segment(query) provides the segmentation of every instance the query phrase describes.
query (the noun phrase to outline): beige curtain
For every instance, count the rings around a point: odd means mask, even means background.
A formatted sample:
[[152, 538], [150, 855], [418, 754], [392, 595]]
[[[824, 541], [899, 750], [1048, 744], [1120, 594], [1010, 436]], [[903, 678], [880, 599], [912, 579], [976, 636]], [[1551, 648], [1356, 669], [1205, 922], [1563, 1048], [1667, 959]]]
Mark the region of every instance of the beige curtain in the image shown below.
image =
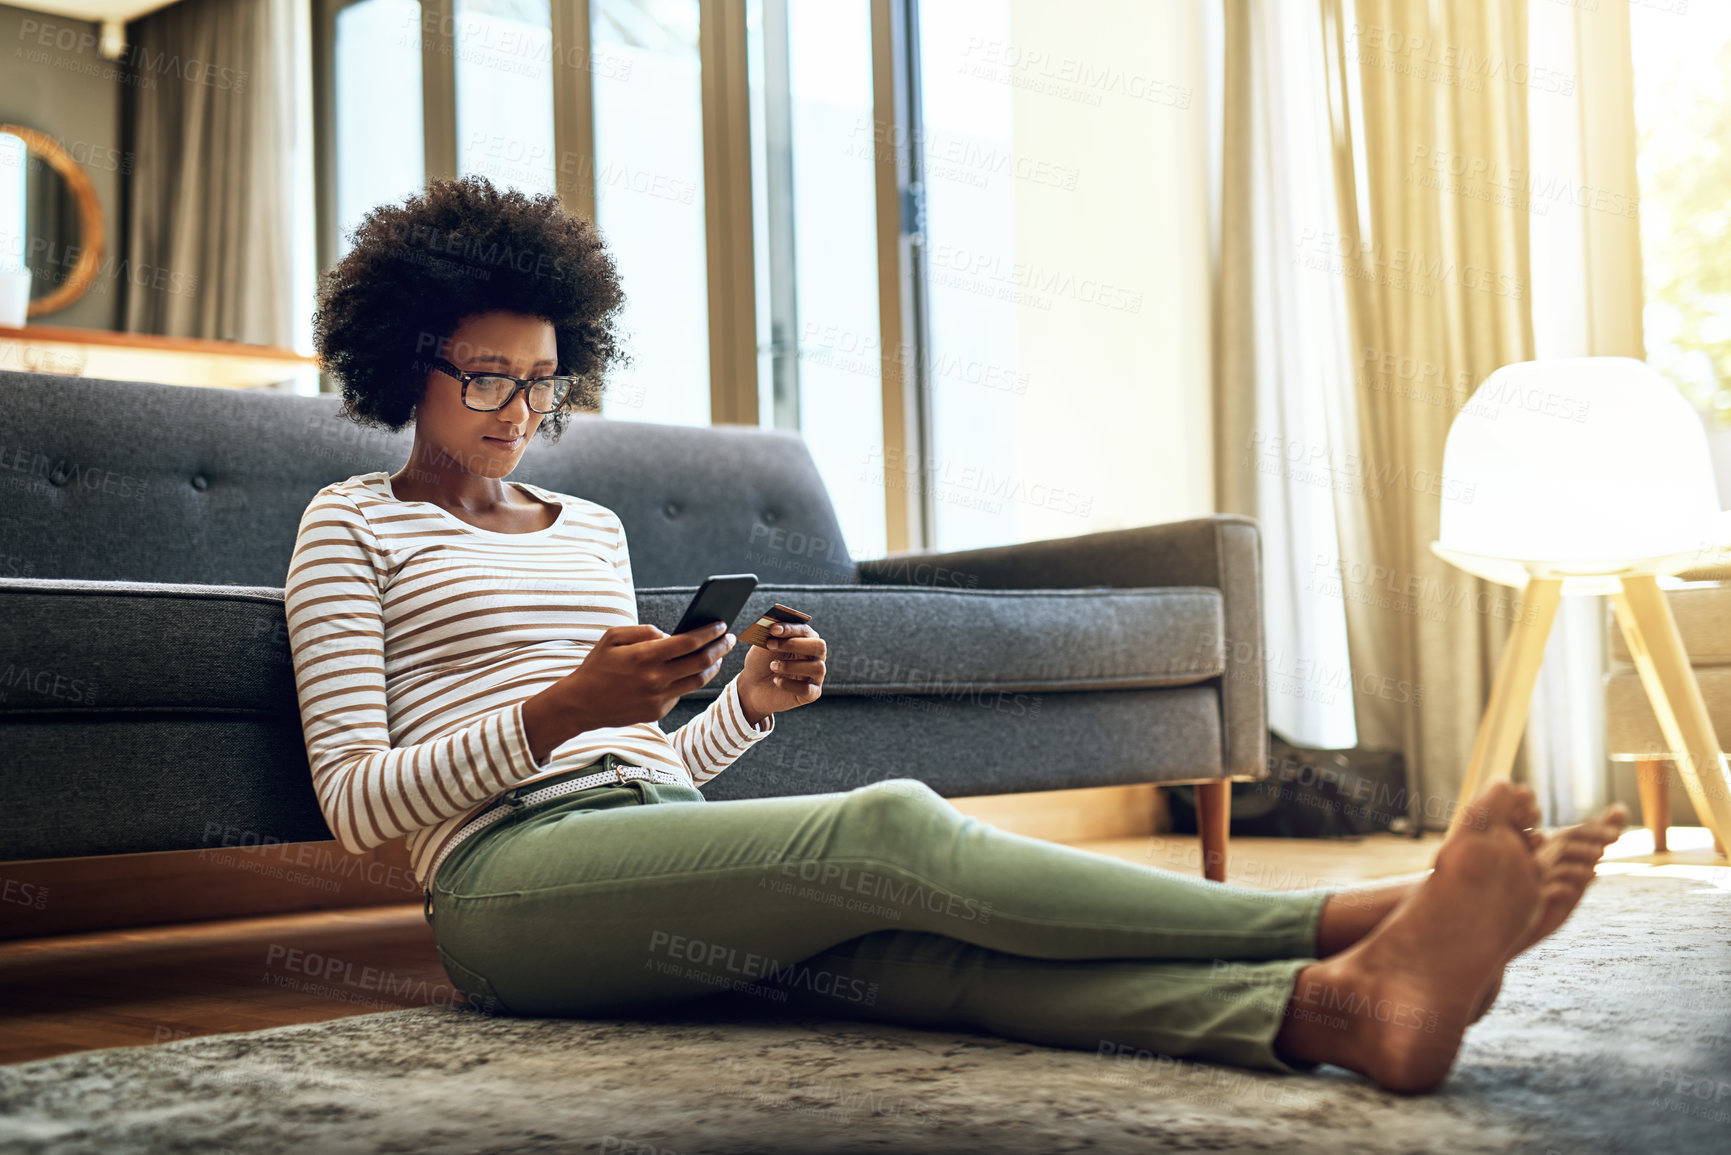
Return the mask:
[[1246, 446], [1253, 444], [1258, 422], [1253, 308], [1252, 133], [1252, 71], [1249, 4], [1228, 0], [1223, 6], [1223, 65], [1219, 225], [1213, 282], [1213, 358], [1215, 501], [1218, 512], [1258, 516], [1256, 473], [1244, 460]]
[[[1451, 159], [1461, 157], [1466, 175], [1525, 169], [1527, 152], [1525, 0], [1357, 0], [1321, 0], [1339, 217], [1334, 256], [1346, 281], [1355, 374], [1357, 484], [1336, 487], [1342, 564], [1383, 568], [1396, 590], [1418, 591], [1416, 599], [1364, 597], [1346, 602], [1360, 744], [1403, 750], [1415, 787], [1412, 816], [1427, 828], [1444, 827], [1465, 771], [1510, 621], [1521, 609], [1498, 600], [1513, 592], [1470, 577], [1434, 556], [1442, 500], [1471, 501], [1468, 492], [1442, 490], [1436, 483], [1449, 424], [1477, 384], [1496, 367], [1533, 356], [1527, 215], [1519, 206], [1453, 179]], [[1427, 366], [1421, 382], [1407, 376], [1406, 366]]]
[[180, 0], [127, 25], [136, 77], [127, 87], [124, 116], [135, 161], [127, 219], [125, 327], [128, 331], [229, 340], [285, 347], [292, 345], [290, 236], [293, 82], [291, 4], [286, 0]]

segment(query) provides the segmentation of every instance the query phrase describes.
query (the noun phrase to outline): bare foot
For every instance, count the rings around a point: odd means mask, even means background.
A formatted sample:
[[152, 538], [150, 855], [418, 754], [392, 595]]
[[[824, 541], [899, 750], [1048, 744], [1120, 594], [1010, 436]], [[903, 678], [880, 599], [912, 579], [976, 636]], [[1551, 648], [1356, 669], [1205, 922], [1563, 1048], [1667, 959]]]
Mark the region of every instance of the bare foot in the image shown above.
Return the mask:
[[1621, 836], [1629, 821], [1629, 810], [1621, 803], [1615, 803], [1587, 822], [1561, 830], [1547, 837], [1538, 834], [1533, 838], [1534, 856], [1541, 868], [1541, 905], [1532, 925], [1515, 953], [1523, 952], [1558, 929], [1572, 912], [1595, 877], [1595, 869], [1606, 848]]
[[[1613, 844], [1625, 830], [1630, 816], [1627, 807], [1617, 802], [1589, 821], [1547, 836], [1532, 830], [1526, 832], [1529, 846], [1541, 867], [1541, 905], [1525, 938], [1511, 954], [1510, 960], [1560, 928], [1581, 899], [1607, 846]], [[1331, 895], [1318, 936], [1319, 958], [1346, 949], [1371, 931], [1421, 882], [1393, 886], [1341, 891]], [[1517, 822], [1535, 823], [1540, 815], [1528, 787], [1516, 787]], [[1500, 991], [1502, 972], [1499, 968], [1480, 997], [1471, 1021], [1476, 1023], [1489, 1010]]]
[[[1543, 837], [1532, 829], [1542, 819], [1542, 813], [1536, 801], [1536, 796], [1529, 786], [1515, 787], [1511, 806], [1514, 822], [1521, 827], [1530, 850], [1536, 850]], [[1476, 1001], [1469, 1023], [1476, 1023], [1489, 1011], [1499, 993], [1508, 959], [1497, 968]], [[1521, 948], [1511, 952], [1510, 959]]]
[[[1564, 829], [1548, 837], [1531, 830], [1526, 835], [1541, 872], [1540, 905], [1525, 936], [1510, 955], [1510, 960], [1560, 928], [1578, 903], [1595, 876], [1595, 868], [1605, 848], [1617, 840], [1628, 823], [1629, 812], [1623, 804], [1617, 802], [1586, 823]], [[1482, 997], [1474, 1022], [1486, 1013], [1500, 991], [1502, 973], [1500, 969]]]
[[[1348, 949], [1371, 932], [1406, 899], [1424, 885], [1422, 880], [1382, 887], [1349, 889], [1331, 893], [1325, 906], [1318, 930], [1316, 957], [1325, 958]], [[1500, 968], [1481, 994], [1470, 1020], [1476, 1023], [1489, 1009], [1500, 990], [1502, 972]]]
[[1433, 873], [1381, 923], [1354, 946], [1301, 970], [1275, 1047], [1290, 1059], [1339, 1065], [1366, 1075], [1387, 1089], [1407, 1093], [1431, 1091], [1445, 1079], [1481, 997], [1533, 923], [1540, 900], [1540, 869], [1521, 827], [1530, 800], [1505, 781], [1490, 785], [1471, 805], [1464, 820], [1452, 830], [1439, 851]]
[[[1346, 889], [1332, 893], [1324, 907], [1317, 934], [1317, 958], [1324, 958], [1349, 948], [1373, 930], [1423, 883], [1419, 881], [1378, 887]], [[1537, 823], [1542, 816], [1531, 787], [1515, 786], [1510, 801], [1510, 819], [1524, 829]], [[1477, 1022], [1489, 1009], [1500, 990], [1503, 968], [1498, 968], [1478, 998], [1470, 1022]], [[1536, 851], [1544, 840], [1537, 832], [1526, 831], [1529, 847]]]

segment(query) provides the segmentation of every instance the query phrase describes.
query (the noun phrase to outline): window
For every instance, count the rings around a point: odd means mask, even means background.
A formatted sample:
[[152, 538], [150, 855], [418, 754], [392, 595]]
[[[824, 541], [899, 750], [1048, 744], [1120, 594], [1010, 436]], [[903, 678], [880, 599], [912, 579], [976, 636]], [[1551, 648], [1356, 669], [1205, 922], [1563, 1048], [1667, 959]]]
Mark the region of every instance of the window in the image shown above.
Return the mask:
[[752, 118], [754, 230], [757, 298], [759, 423], [798, 429], [807, 440], [854, 557], [876, 557], [886, 552], [884, 490], [871, 464], [882, 456], [882, 350], [879, 335], [870, 10], [868, 0], [754, 0], [748, 14]]
[[919, 5], [918, 58], [930, 343], [924, 355], [932, 412], [929, 486], [937, 547], [964, 548], [1175, 520], [1214, 508], [1209, 368], [1208, 134], [1203, 102], [1205, 31], [1201, 5], [1095, 0], [1085, 22], [1060, 5], [1014, 5], [1007, 0], [927, 0]]
[[365, 213], [378, 204], [401, 199], [424, 186], [421, 35], [421, 5], [414, 0], [361, 0], [338, 9], [334, 23], [335, 205], [338, 241], [336, 260], [348, 251], [347, 236]]
[[1717, 428], [1731, 431], [1731, 4], [1698, 4], [1689, 6], [1635, 5], [1630, 7], [1630, 30], [1635, 72], [1640, 227], [1645, 301], [1643, 326], [1648, 362], [1675, 382], [1702, 409], [1715, 415]]
[[1010, 181], [994, 171], [996, 158], [1010, 158], [1014, 148], [1012, 88], [980, 70], [978, 46], [1011, 44], [1009, 0], [989, 0], [967, 5], [939, 2], [920, 5], [921, 130], [919, 144], [925, 195], [927, 280], [932, 346], [924, 359], [933, 412], [933, 461], [929, 464], [936, 546], [960, 549], [1018, 539], [1017, 509], [993, 494], [1016, 477], [1021, 459], [1020, 414], [1015, 388], [1027, 385], [1019, 365], [1015, 196]]
[[688, 424], [708, 424], [710, 413], [702, 109], [696, 0], [591, 0], [592, 80], [594, 111], [596, 221], [619, 266], [627, 300], [621, 319], [633, 365], [615, 373], [602, 409], [605, 416]]
[[456, 131], [459, 174], [481, 173], [498, 186], [517, 188], [530, 195], [556, 193], [553, 89], [549, 0], [456, 0], [452, 41], [456, 87]]
[[[1201, 4], [1107, 0], [1083, 23], [1054, 7], [995, 0], [744, 0], [743, 8], [688, 0], [361, 0], [315, 0], [320, 262], [325, 268], [343, 255], [342, 236], [366, 210], [423, 188], [428, 174], [482, 172], [501, 184], [560, 195], [570, 211], [592, 211], [620, 269], [628, 300], [619, 323], [632, 363], [612, 375], [602, 415], [696, 425], [713, 421], [712, 396], [739, 418], [804, 434], [857, 557], [916, 546], [966, 547], [1168, 520], [1212, 507], [1207, 400], [1207, 244], [1207, 144], [1200, 107]], [[910, 148], [926, 178], [892, 181], [879, 156], [907, 158]], [[1024, 42], [1064, 55], [1065, 82], [1018, 50]], [[886, 360], [912, 369], [910, 383], [884, 371]], [[886, 133], [875, 118], [891, 106], [898, 128]], [[883, 339], [880, 316], [906, 330]], [[712, 365], [726, 363], [730, 380], [711, 381]]]
[[27, 268], [29, 222], [27, 213], [28, 193], [27, 173], [30, 160], [29, 154], [22, 138], [9, 134], [0, 134], [0, 270], [15, 271]]

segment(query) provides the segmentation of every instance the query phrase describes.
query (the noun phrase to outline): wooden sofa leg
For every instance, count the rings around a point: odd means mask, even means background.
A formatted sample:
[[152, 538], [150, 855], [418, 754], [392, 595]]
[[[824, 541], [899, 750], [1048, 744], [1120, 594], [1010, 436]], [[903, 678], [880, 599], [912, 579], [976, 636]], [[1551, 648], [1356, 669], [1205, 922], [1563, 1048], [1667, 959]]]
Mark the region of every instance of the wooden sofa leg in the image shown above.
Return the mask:
[[1667, 852], [1667, 827], [1669, 815], [1668, 761], [1661, 759], [1642, 759], [1637, 761], [1637, 780], [1643, 824], [1652, 832], [1654, 853]]
[[1207, 880], [1221, 882], [1226, 880], [1227, 853], [1230, 817], [1230, 780], [1196, 784], [1195, 791], [1204, 875]]

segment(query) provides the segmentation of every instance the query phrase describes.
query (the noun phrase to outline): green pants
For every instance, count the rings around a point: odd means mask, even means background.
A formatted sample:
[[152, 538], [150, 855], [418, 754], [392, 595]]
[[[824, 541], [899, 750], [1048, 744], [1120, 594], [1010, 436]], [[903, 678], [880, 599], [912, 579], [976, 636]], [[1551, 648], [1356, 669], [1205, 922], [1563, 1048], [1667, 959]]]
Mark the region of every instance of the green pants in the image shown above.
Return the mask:
[[[1019, 1040], [1108, 1054], [1190, 1057], [1289, 1072], [1273, 1048], [1299, 970], [1314, 959], [1317, 927], [1327, 891], [1265, 892], [1211, 882], [1007, 832], [963, 815], [917, 779], [893, 779], [843, 792], [710, 803], [691, 787], [635, 781], [589, 789], [519, 810], [459, 844], [432, 879], [428, 916], [449, 979], [476, 1009], [529, 1016], [606, 1017], [727, 991], [803, 1013], [877, 1019], [930, 1027], [970, 1027]], [[624, 760], [608, 754], [586, 773]]]

